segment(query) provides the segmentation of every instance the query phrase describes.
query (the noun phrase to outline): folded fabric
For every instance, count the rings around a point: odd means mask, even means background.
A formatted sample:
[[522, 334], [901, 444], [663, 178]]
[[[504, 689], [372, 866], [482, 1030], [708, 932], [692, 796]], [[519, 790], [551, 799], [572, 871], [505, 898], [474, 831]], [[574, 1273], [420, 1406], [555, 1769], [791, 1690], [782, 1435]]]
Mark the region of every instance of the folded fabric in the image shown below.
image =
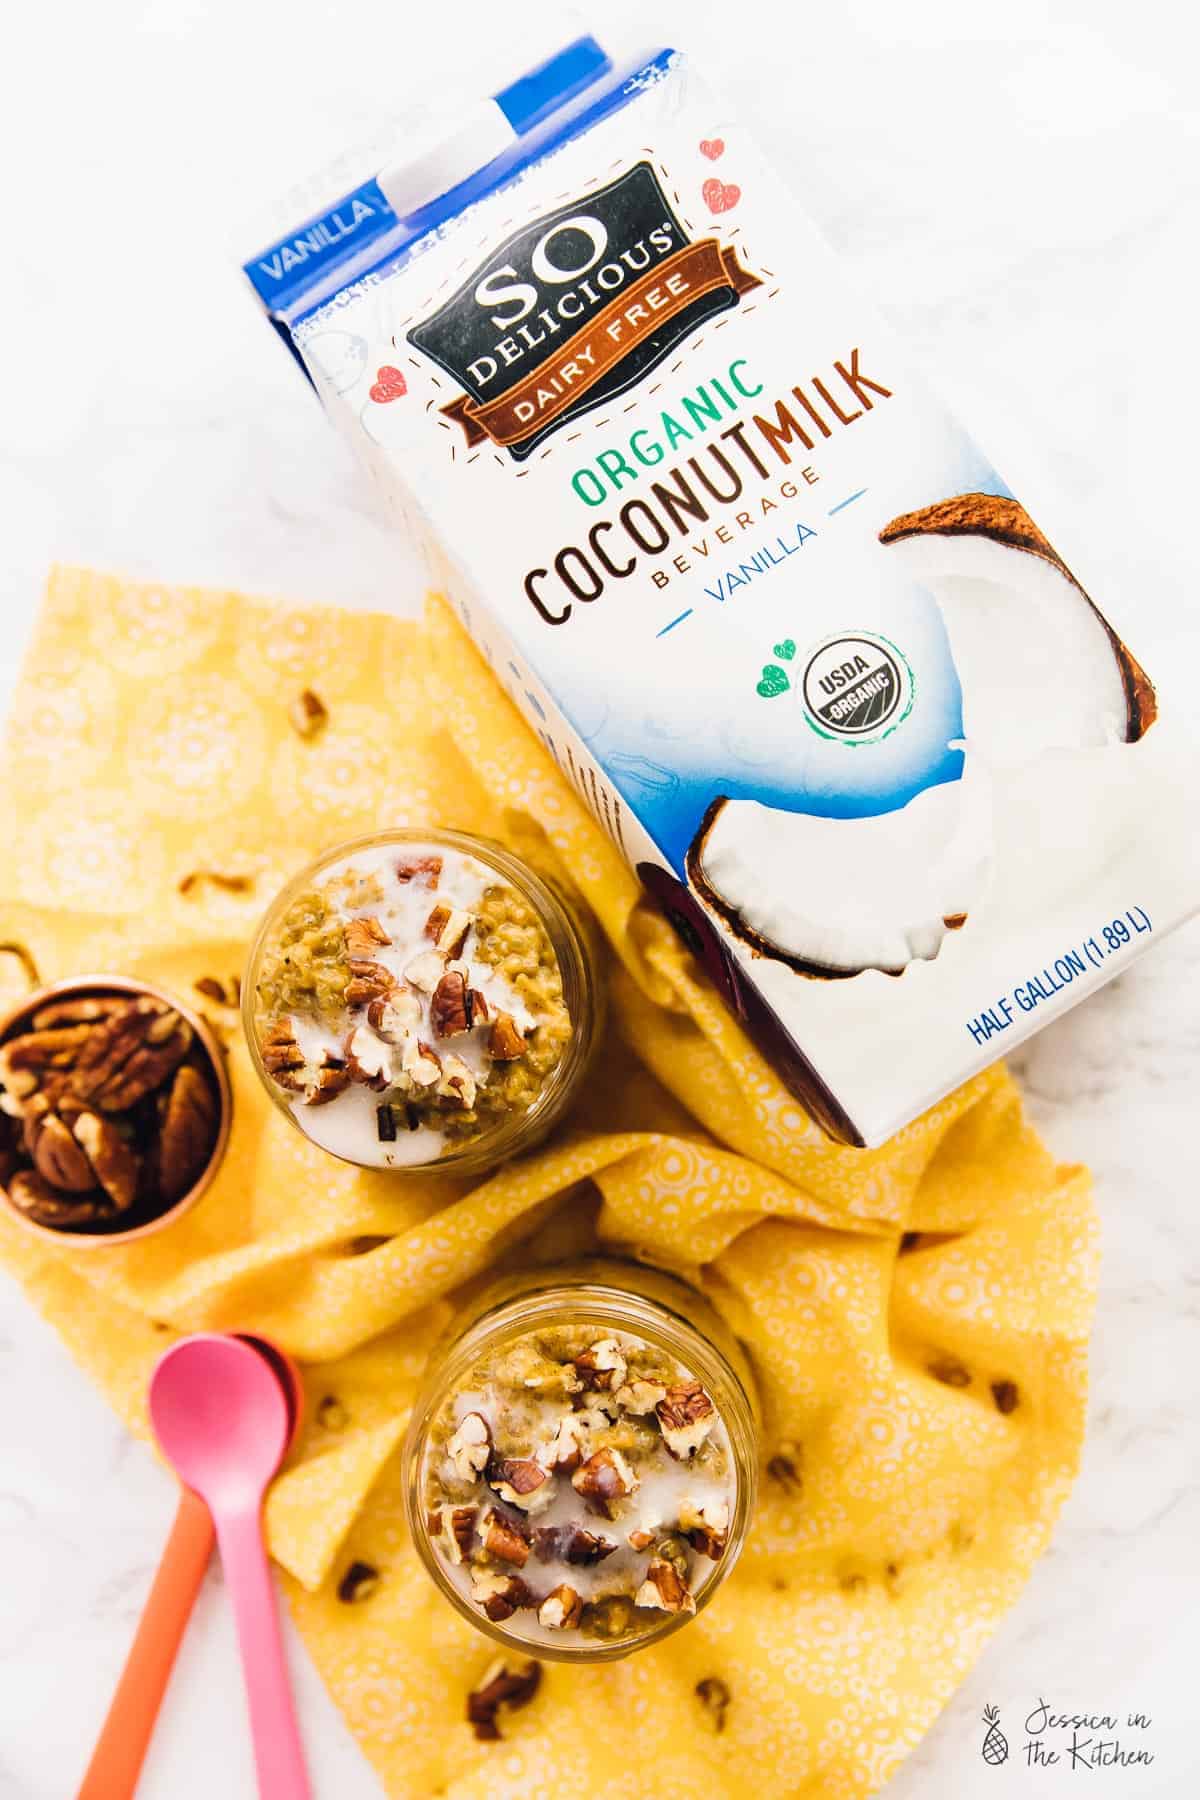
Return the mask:
[[[445, 603], [431, 600], [424, 627], [382, 616], [254, 602], [233, 594], [137, 585], [79, 570], [56, 570], [14, 706], [0, 790], [6, 846], [0, 938], [29, 951], [44, 979], [100, 970], [153, 977], [206, 1012], [227, 1044], [235, 1099], [234, 1131], [219, 1177], [196, 1209], [156, 1237], [95, 1251], [41, 1241], [0, 1217], [0, 1255], [134, 1430], [144, 1436], [146, 1374], [173, 1334], [200, 1328], [261, 1331], [302, 1360], [309, 1405], [307, 1430], [268, 1500], [268, 1532], [301, 1633], [389, 1794], [405, 1800], [533, 1800], [534, 1795], [856, 1797], [875, 1793], [934, 1718], [1029, 1575], [1077, 1469], [1083, 1427], [1087, 1339], [1096, 1286], [1096, 1227], [1085, 1171], [1058, 1167], [1027, 1123], [1007, 1073], [990, 1069], [877, 1151], [833, 1145], [780, 1086], [506, 696]], [[764, 1403], [762, 1499], [744, 1557], [703, 1617], [658, 1648], [591, 1670], [549, 1664], [534, 1702], [504, 1720], [501, 1743], [476, 1742], [464, 1705], [494, 1651], [435, 1594], [406, 1540], [397, 1454], [427, 1348], [472, 1283], [493, 1265], [554, 1260], [596, 1248], [674, 1268], [706, 1291], [748, 1345]], [[567, 1127], [539, 1152], [480, 1183], [360, 1172], [324, 1156], [289, 1126], [258, 1087], [234, 1012], [199, 996], [197, 981], [238, 975], [255, 921], [276, 888], [319, 849], [372, 828], [425, 822], [486, 833], [555, 861], [594, 914], [605, 941], [611, 1011], [601, 1062]], [[290, 728], [287, 707], [305, 687], [320, 695], [329, 720], [311, 740]], [[357, 1560], [379, 1572], [365, 1599], [340, 1599], [341, 1576]], [[21, 959], [0, 953], [4, 993], [20, 994]]]

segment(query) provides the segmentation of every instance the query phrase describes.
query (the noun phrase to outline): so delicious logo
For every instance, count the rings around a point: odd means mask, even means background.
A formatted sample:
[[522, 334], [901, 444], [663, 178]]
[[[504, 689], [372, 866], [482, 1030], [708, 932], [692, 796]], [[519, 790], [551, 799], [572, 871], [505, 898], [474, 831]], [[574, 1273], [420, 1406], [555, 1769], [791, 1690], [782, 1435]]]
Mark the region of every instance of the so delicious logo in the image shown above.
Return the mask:
[[642, 161], [600, 190], [561, 206], [507, 238], [438, 310], [408, 332], [408, 340], [467, 391], [442, 411], [464, 429], [469, 447], [490, 440], [521, 462], [552, 432], [635, 385], [701, 323], [738, 304], [740, 297], [761, 282], [738, 265], [736, 251], [713, 238], [691, 241], [675, 216], [650, 165]]

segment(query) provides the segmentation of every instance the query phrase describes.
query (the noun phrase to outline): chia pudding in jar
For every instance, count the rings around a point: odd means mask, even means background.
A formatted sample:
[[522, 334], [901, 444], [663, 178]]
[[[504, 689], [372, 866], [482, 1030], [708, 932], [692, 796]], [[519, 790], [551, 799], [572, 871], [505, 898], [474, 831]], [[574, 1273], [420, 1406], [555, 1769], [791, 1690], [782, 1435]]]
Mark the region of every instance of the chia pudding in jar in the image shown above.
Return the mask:
[[[624, 1654], [686, 1623], [709, 1598], [738, 1554], [753, 1492], [753, 1427], [745, 1389], [715, 1349], [681, 1316], [670, 1317], [639, 1296], [618, 1296], [617, 1314], [580, 1319], [576, 1306], [540, 1307], [542, 1322], [487, 1333], [464, 1354], [438, 1360], [438, 1391], [409, 1443], [409, 1499], [415, 1536], [425, 1563], [458, 1607], [485, 1630], [538, 1656], [594, 1660]], [[688, 1309], [703, 1316], [708, 1310], [698, 1294]]]
[[533, 1142], [558, 1116], [582, 1069], [595, 1027], [590, 985], [579, 932], [558, 897], [524, 864], [495, 846], [454, 833], [388, 833], [330, 853], [283, 892], [267, 916], [254, 948], [246, 988], [247, 1030], [257, 1066], [273, 1096], [311, 1140], [344, 1161], [382, 1169], [411, 1169], [436, 1164], [483, 1166]]

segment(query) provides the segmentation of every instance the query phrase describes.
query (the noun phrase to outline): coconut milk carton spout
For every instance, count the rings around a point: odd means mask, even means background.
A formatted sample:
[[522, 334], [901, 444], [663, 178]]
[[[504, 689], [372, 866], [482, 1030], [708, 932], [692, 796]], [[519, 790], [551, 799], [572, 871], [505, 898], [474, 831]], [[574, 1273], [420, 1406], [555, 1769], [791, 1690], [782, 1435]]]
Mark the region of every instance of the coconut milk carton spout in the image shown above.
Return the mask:
[[620, 66], [585, 36], [369, 169], [321, 215], [292, 221], [246, 264], [257, 294], [471, 632], [556, 764], [720, 988], [724, 1000], [812, 1114], [846, 1142], [875, 1144], [1117, 972], [1200, 901], [1200, 843], [1188, 815], [1199, 759], [1184, 708], [1167, 704], [1131, 646], [1133, 629], [1089, 577], [1071, 569], [837, 263], [744, 129], [681, 53], [662, 48]]

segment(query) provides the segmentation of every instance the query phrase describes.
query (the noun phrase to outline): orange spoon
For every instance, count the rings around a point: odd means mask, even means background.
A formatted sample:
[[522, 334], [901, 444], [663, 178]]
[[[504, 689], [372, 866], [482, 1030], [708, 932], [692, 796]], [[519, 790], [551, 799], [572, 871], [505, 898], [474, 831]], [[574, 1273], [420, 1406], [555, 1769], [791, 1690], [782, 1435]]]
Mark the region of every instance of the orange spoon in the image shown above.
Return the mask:
[[[182, 1486], [175, 1520], [114, 1696], [76, 1800], [132, 1800], [168, 1680], [214, 1545], [214, 1528], [207, 1505], [193, 1490]], [[303, 1390], [299, 1372], [288, 1356], [266, 1340], [249, 1334], [238, 1334], [265, 1358], [278, 1379], [287, 1400], [290, 1442], [294, 1442], [302, 1419]]]

